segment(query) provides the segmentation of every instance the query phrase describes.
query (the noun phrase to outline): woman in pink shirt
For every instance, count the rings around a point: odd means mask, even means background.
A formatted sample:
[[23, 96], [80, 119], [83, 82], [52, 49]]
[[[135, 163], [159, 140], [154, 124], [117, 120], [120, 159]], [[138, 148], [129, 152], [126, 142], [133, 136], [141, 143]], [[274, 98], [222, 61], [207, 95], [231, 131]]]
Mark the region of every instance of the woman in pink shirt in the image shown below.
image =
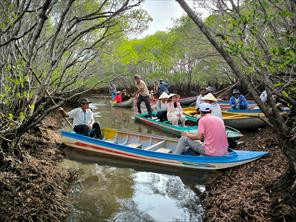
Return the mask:
[[172, 124], [173, 125], [178, 125], [179, 121], [180, 121], [183, 127], [185, 127], [185, 121], [186, 119], [184, 113], [183, 115], [183, 110], [179, 102], [178, 101], [178, 95], [173, 93], [169, 95], [169, 99], [167, 103], [167, 118]]
[[[185, 151], [190, 148], [195, 151], [202, 155], [215, 156], [222, 156], [228, 153], [228, 144], [225, 127], [224, 123], [222, 119], [211, 114], [211, 105], [207, 103], [201, 103], [200, 106], [200, 111], [202, 116], [199, 121], [198, 126], [198, 130], [197, 134], [185, 132], [182, 133], [182, 137], [179, 140], [178, 144], [174, 153], [177, 154], [181, 154]], [[203, 144], [200, 140], [204, 139]]]

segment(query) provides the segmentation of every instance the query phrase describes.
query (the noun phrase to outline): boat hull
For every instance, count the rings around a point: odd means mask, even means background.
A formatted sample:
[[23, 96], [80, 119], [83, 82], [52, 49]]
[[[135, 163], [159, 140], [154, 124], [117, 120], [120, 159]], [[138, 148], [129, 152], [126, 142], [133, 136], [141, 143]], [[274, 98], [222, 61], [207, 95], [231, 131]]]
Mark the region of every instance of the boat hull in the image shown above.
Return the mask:
[[[145, 161], [154, 164], [177, 167], [177, 168], [192, 169], [215, 170], [223, 169], [238, 166], [255, 160], [268, 154], [268, 152], [244, 151], [240, 151], [234, 150], [226, 155], [213, 157], [207, 156], [198, 156], [178, 155], [170, 153], [162, 153], [144, 149], [146, 147], [138, 148], [129, 147], [127, 144], [121, 143], [119, 141], [111, 142], [108, 140], [99, 140], [81, 135], [71, 132], [62, 131], [61, 134], [63, 143], [68, 146], [76, 149], [90, 151], [99, 154], [123, 158], [127, 160]], [[173, 147], [177, 144], [177, 140], [162, 137], [152, 136], [136, 133], [126, 133], [126, 137], [138, 138], [142, 138], [144, 142], [148, 140], [158, 142], [158, 140], [164, 141], [168, 144], [168, 148], [174, 149]], [[120, 132], [122, 137], [125, 132], [113, 130], [112, 134], [116, 135]]]
[[[265, 117], [260, 114], [258, 114], [258, 111], [256, 116], [254, 112], [253, 115], [249, 115], [244, 112], [245, 113], [239, 113], [229, 112], [223, 111], [222, 114], [223, 120], [225, 124], [226, 125], [234, 128], [240, 130], [251, 130], [261, 128], [265, 126], [266, 124]], [[196, 114], [196, 109], [193, 107], [187, 107], [189, 108], [184, 108], [184, 112], [188, 115], [192, 115]]]
[[115, 103], [111, 101], [111, 106], [114, 107], [129, 108], [133, 107], [134, 100], [135, 99], [131, 98], [130, 99], [119, 103]]
[[[192, 122], [191, 123], [191, 125], [186, 127], [178, 126], [171, 125], [170, 123], [166, 122], [162, 122], [153, 119], [147, 118], [147, 114], [138, 114], [135, 116], [135, 120], [137, 121], [145, 124], [158, 129], [169, 134], [180, 137], [182, 133], [183, 132], [196, 133], [197, 135], [198, 128], [197, 124], [197, 119], [193, 117], [187, 116], [186, 117], [186, 121]], [[232, 129], [227, 129], [226, 134], [227, 132], [227, 137], [230, 138], [238, 139], [243, 136], [242, 135], [238, 130]]]
[[195, 97], [189, 97], [181, 98], [179, 101], [179, 103], [183, 106], [187, 106], [196, 101], [197, 97], [198, 96], [193, 96]]

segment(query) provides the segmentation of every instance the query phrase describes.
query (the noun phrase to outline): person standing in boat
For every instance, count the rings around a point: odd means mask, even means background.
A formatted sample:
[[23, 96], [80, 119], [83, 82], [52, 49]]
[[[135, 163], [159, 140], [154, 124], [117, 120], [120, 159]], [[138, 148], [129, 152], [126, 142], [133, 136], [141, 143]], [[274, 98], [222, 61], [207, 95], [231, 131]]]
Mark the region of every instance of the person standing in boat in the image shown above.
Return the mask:
[[137, 105], [138, 113], [142, 114], [141, 109], [141, 104], [144, 100], [145, 105], [147, 109], [149, 119], [150, 118], [152, 118], [152, 111], [150, 103], [150, 100], [149, 91], [147, 87], [145, 82], [143, 81], [139, 75], [135, 75], [134, 78], [137, 89], [138, 90], [134, 93], [136, 97], [137, 96], [138, 96], [137, 101]]
[[157, 97], [161, 96], [159, 94], [159, 84], [156, 80], [153, 84], [153, 91], [156, 95], [157, 93]]
[[203, 97], [202, 96], [202, 101], [211, 105], [211, 114], [220, 118], [223, 119], [222, 117], [222, 113], [221, 108], [219, 104], [216, 102], [218, 101], [212, 93], [208, 93], [208, 94]]
[[116, 95], [116, 91], [117, 93], [116, 87], [114, 83], [110, 82], [109, 87], [109, 92], [111, 95], [112, 100], [114, 100], [114, 99]]
[[157, 110], [156, 116], [160, 121], [161, 122], [166, 121], [167, 119], [167, 103], [169, 96], [166, 92], [163, 92], [158, 99], [158, 101], [156, 105], [156, 112]]
[[231, 109], [236, 109], [240, 110], [244, 109], [248, 109], [248, 104], [246, 99], [245, 96], [242, 95], [238, 89], [234, 89], [233, 92], [233, 96], [230, 97], [230, 99], [229, 103], [231, 107]]
[[74, 109], [69, 112], [65, 112], [63, 108], [60, 107], [59, 110], [64, 117], [68, 117], [73, 119], [73, 124], [74, 128], [73, 129], [76, 133], [85, 135], [86, 136], [94, 137], [99, 139], [103, 139], [103, 137], [101, 131], [100, 125], [99, 123], [94, 121], [94, 118], [92, 110], [88, 107], [91, 102], [86, 98], [82, 98], [79, 103], [80, 107]]
[[[195, 133], [184, 132], [181, 134], [182, 136], [179, 140], [175, 150], [173, 154], [181, 154], [189, 149], [189, 148], [202, 155], [215, 156], [222, 156], [228, 153], [228, 143], [227, 139], [225, 126], [223, 120], [211, 114], [211, 105], [208, 103], [201, 103], [200, 106], [201, 117], [199, 121], [198, 127], [198, 131], [195, 135]], [[200, 142], [203, 138], [204, 142]]]
[[167, 118], [172, 124], [173, 125], [178, 125], [179, 121], [180, 121], [183, 127], [185, 127], [185, 123], [186, 119], [184, 113], [183, 115], [183, 110], [179, 102], [178, 103], [179, 96], [176, 94], [173, 93], [169, 95], [169, 99], [167, 103]]
[[159, 82], [158, 91], [158, 95], [160, 96], [163, 92], [167, 92], [165, 93], [169, 94], [169, 84], [162, 79], [160, 79]]

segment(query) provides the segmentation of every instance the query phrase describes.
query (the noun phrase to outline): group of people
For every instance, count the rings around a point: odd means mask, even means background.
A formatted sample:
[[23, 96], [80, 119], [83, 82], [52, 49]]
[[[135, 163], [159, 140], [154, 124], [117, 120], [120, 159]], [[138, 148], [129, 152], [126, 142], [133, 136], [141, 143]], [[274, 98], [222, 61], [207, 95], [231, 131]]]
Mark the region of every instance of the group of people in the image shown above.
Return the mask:
[[[212, 93], [212, 89], [208, 87], [200, 89], [200, 95], [197, 99], [196, 103], [196, 107], [202, 116], [199, 120], [199, 129], [197, 134], [183, 132], [174, 152], [176, 154], [181, 154], [190, 149], [191, 149], [200, 154], [205, 155], [216, 156], [225, 155], [227, 152], [228, 144], [224, 124], [222, 118], [221, 109], [216, 99]], [[93, 111], [88, 107], [91, 102], [87, 99], [82, 99], [79, 103], [80, 107], [66, 113], [61, 107], [60, 110], [63, 116], [73, 118], [73, 130], [77, 133], [96, 138], [103, 139], [99, 123], [94, 121]], [[180, 96], [160, 87], [160, 83], [156, 92], [161, 92], [156, 105], [156, 117], [161, 121], [170, 121], [173, 125], [177, 125], [180, 123], [184, 127], [186, 119], [179, 101]], [[148, 118], [152, 118], [152, 110], [150, 102], [150, 95], [146, 84], [139, 75], [135, 75], [134, 78], [137, 89], [134, 95], [137, 99], [137, 108], [139, 113], [141, 113], [141, 103], [144, 102], [148, 113]], [[230, 99], [230, 101], [234, 100], [234, 105], [240, 104], [241, 97], [236, 95], [237, 91], [235, 91], [234, 99]], [[115, 86], [113, 83], [110, 90], [112, 94]], [[119, 93], [118, 90], [113, 98], [117, 101], [116, 97]]]
[[127, 93], [126, 89], [121, 90], [123, 91], [118, 91], [117, 90], [116, 95], [113, 100], [114, 103], [121, 103], [121, 102], [129, 100], [131, 97]]

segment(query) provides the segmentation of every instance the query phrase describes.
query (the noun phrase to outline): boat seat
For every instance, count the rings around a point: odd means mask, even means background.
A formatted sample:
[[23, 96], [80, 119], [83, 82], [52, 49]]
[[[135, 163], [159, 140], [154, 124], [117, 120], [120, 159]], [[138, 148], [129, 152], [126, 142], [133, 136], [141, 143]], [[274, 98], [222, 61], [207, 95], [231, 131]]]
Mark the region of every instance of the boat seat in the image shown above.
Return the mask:
[[142, 146], [142, 144], [127, 144], [127, 146], [135, 148], [141, 148]]
[[165, 141], [161, 141], [153, 145], [146, 148], [144, 149], [147, 150], [154, 151], [165, 144]]
[[167, 153], [172, 153], [172, 150], [170, 149], [164, 148], [160, 148], [156, 150], [156, 152]]

